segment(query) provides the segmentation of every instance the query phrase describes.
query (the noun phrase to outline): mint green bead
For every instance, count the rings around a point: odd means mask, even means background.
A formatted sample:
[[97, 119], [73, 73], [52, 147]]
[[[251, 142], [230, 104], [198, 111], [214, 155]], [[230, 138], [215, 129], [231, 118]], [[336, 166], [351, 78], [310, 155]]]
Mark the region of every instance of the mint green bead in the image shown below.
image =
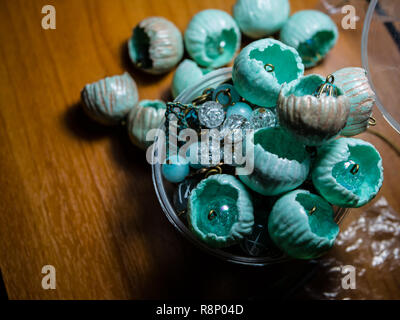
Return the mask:
[[185, 59], [178, 67], [175, 72], [173, 79], [172, 86], [172, 94], [175, 99], [183, 91], [187, 88], [192, 86], [199, 82], [205, 74], [206, 74], [211, 70], [209, 69], [201, 68], [193, 61], [189, 59]]
[[189, 174], [190, 170], [188, 161], [184, 158], [178, 155], [168, 158], [167, 161], [162, 166], [162, 173], [165, 179], [173, 183], [178, 183], [184, 181], [185, 179]]
[[201, 181], [191, 194], [188, 205], [188, 222], [191, 229], [198, 238], [212, 247], [220, 248], [227, 247], [236, 243], [243, 239], [245, 235], [250, 234], [254, 223], [253, 207], [251, 198], [245, 187], [233, 176], [224, 174], [219, 175], [215, 175]]
[[87, 114], [96, 121], [105, 125], [114, 125], [120, 123], [130, 111], [132, 109], [137, 105], [139, 97], [138, 94], [138, 90], [135, 82], [127, 72], [122, 75], [116, 76], [106, 78], [91, 84], [87, 84], [81, 92], [81, 97], [84, 109]]
[[128, 116], [127, 127], [128, 133], [131, 140], [134, 144], [143, 149], [149, 147], [152, 143], [152, 141], [147, 141], [146, 137], [149, 131], [153, 129], [158, 129], [164, 120], [166, 106], [164, 102], [159, 100], [141, 100], [130, 112]]
[[305, 190], [296, 190], [283, 195], [274, 205], [268, 220], [268, 229], [270, 237], [279, 248], [291, 257], [299, 259], [312, 259], [320, 256], [332, 247], [339, 232], [339, 228], [334, 219], [334, 213], [332, 208], [329, 203], [320, 197]]
[[228, 118], [232, 115], [236, 114], [244, 116], [249, 122], [252, 115], [253, 109], [246, 103], [242, 102], [238, 102], [231, 106], [227, 109], [226, 119], [227, 118]]
[[[276, 107], [279, 94], [281, 87], [284, 83], [288, 83], [300, 77], [304, 74], [304, 66], [300, 57], [295, 49], [286, 45], [279, 41], [272, 39], [261, 39], [250, 44], [242, 50], [235, 60], [232, 73], [232, 79], [235, 87], [239, 94], [248, 101], [259, 106], [266, 107]], [[268, 72], [272, 70], [265, 64], [270, 64], [274, 66], [273, 72]]]
[[183, 57], [184, 49], [182, 35], [178, 28], [173, 23], [166, 19], [161, 17], [149, 17], [140, 22], [134, 29], [132, 37], [128, 42], [128, 48], [130, 59], [137, 68], [151, 74], [162, 74], [167, 72], [176, 66]]
[[304, 146], [295, 140], [282, 129], [279, 127], [270, 127], [257, 130], [253, 138], [248, 141], [250, 148], [254, 148], [254, 170], [247, 175], [238, 175], [241, 181], [254, 191], [267, 196], [272, 196], [279, 195], [299, 187], [307, 178], [310, 168], [310, 157]]
[[280, 40], [286, 44], [296, 49], [302, 58], [306, 68], [313, 67], [323, 59], [336, 43], [338, 38], [338, 30], [336, 25], [329, 16], [322, 12], [315, 10], [304, 10], [296, 13], [287, 20], [280, 33]]
[[238, 0], [233, 9], [233, 15], [241, 30], [244, 34], [251, 38], [257, 39], [269, 36], [280, 30], [288, 18], [290, 13], [290, 4], [288, 0]]
[[195, 15], [190, 22], [185, 33], [184, 38], [186, 48], [189, 54], [195, 62], [204, 67], [216, 68], [221, 67], [229, 63], [233, 58], [240, 46], [241, 38], [241, 34], [239, 28], [233, 18], [227, 13], [223, 11], [214, 9], [210, 9], [199, 12]]
[[369, 143], [359, 139], [349, 138], [340, 138], [329, 143], [318, 149], [318, 156], [314, 164], [312, 174], [312, 179], [315, 186], [318, 191], [326, 200], [335, 205], [342, 207], [360, 207], [366, 204], [376, 196], [382, 186], [383, 180], [383, 173], [382, 160], [378, 151]]

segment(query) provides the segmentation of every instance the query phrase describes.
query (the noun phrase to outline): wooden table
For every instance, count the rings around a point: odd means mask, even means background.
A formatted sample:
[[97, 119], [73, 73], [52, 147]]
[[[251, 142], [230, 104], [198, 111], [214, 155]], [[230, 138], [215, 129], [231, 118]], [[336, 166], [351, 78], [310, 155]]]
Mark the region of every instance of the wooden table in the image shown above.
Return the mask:
[[[172, 74], [157, 77], [144, 75], [134, 70], [127, 58], [126, 43], [131, 34], [132, 27], [145, 17], [159, 15], [171, 19], [183, 32], [192, 15], [203, 9], [216, 8], [230, 11], [234, 0], [74, 0], [64, 1], [30, 0], [0, 0], [0, 102], [0, 266], [9, 299], [126, 299], [191, 297], [196, 298], [243, 298], [267, 296], [266, 289], [272, 280], [289, 273], [293, 265], [264, 268], [248, 268], [224, 263], [200, 252], [179, 235], [169, 223], [160, 208], [152, 185], [150, 168], [140, 150], [131, 145], [123, 128], [105, 128], [90, 121], [82, 112], [79, 102], [80, 91], [85, 84], [128, 70], [137, 81], [141, 98], [169, 100]], [[326, 74], [344, 66], [360, 66], [360, 25], [357, 30], [341, 31], [339, 43], [323, 64], [312, 71]], [[386, 175], [381, 193], [396, 211], [400, 213], [400, 158], [388, 145], [370, 134], [363, 134], [361, 138], [373, 142], [383, 156]], [[41, 29], [41, 7], [51, 2], [57, 10], [57, 30]], [[45, 265], [55, 265], [57, 290], [43, 290], [41, 269]], [[376, 111], [378, 125], [374, 128], [399, 145], [400, 139]], [[374, 276], [373, 281], [391, 282], [399, 288], [399, 272]], [[305, 8], [315, 8], [318, 1], [292, 1], [292, 12]], [[381, 295], [387, 298], [399, 298], [399, 292], [379, 285]], [[345, 222], [351, 222], [364, 208], [352, 212]], [[352, 297], [362, 297], [363, 293], [357, 292]]]

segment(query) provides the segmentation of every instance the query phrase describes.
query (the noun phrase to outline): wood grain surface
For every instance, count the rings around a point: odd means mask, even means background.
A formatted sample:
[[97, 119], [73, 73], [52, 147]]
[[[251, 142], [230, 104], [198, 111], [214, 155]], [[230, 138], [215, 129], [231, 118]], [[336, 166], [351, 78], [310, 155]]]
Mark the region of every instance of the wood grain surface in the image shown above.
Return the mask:
[[[271, 288], [271, 282], [308, 266], [301, 262], [265, 268], [254, 268], [232, 265], [215, 259], [199, 251], [178, 234], [165, 217], [156, 198], [151, 179], [151, 170], [142, 152], [130, 143], [124, 128], [105, 128], [92, 122], [83, 114], [79, 100], [80, 91], [85, 84], [128, 70], [137, 82], [141, 98], [170, 100], [171, 73], [164, 76], [148, 76], [134, 70], [127, 57], [126, 43], [134, 26], [145, 17], [159, 15], [171, 19], [183, 32], [193, 14], [203, 9], [216, 8], [231, 12], [232, 0], [78, 0], [0, 0], [0, 266], [9, 299], [133, 299], [156, 298], [248, 298], [267, 297], [283, 288]], [[354, 30], [341, 30], [338, 44], [323, 64], [310, 71], [326, 74], [345, 66], [360, 66], [360, 44], [361, 24]], [[395, 211], [400, 212], [400, 159], [393, 149], [375, 136], [365, 133], [360, 137], [375, 144], [384, 158], [385, 182], [379, 196], [386, 198]], [[370, 283], [384, 298], [400, 298], [400, 272], [377, 273], [366, 264]], [[41, 29], [41, 8], [46, 4], [53, 4], [57, 11], [57, 30]], [[55, 265], [57, 290], [43, 290], [41, 268], [45, 265]], [[400, 146], [400, 138], [376, 111], [378, 125], [374, 128]], [[292, 12], [318, 6], [318, 0], [292, 0]], [[345, 224], [350, 223], [364, 208], [352, 211]], [[365, 293], [354, 291], [349, 297], [362, 298]], [[381, 283], [390, 283], [390, 289]]]

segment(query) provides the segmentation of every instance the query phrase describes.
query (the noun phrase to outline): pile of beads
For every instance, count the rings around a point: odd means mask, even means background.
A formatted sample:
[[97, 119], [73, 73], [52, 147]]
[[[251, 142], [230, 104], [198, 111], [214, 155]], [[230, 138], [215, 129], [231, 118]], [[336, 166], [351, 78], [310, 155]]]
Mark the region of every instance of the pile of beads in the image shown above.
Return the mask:
[[[337, 26], [326, 14], [313, 10], [304, 10], [290, 16], [290, 0], [238, 0], [233, 10], [233, 17], [221, 10], [205, 10], [198, 13], [191, 20], [183, 36], [173, 23], [161, 17], [151, 17], [143, 20], [135, 27], [128, 43], [129, 57], [136, 68], [151, 74], [164, 74], [177, 66], [172, 85], [172, 95], [176, 100], [167, 104], [159, 100], [139, 100], [136, 83], [128, 73], [104, 79], [85, 86], [81, 93], [84, 109], [90, 117], [104, 125], [124, 124], [133, 143], [142, 149], [149, 148], [148, 133], [164, 124], [166, 156], [162, 165], [163, 178], [174, 185], [173, 206], [179, 216], [199, 239], [213, 248], [240, 247], [248, 256], [279, 255], [281, 250], [292, 258], [307, 259], [318, 257], [332, 247], [339, 230], [334, 218], [333, 206], [348, 208], [363, 206], [376, 196], [383, 183], [382, 158], [371, 144], [355, 138], [337, 138], [341, 136], [351, 137], [366, 130], [370, 124], [375, 97], [368, 83], [365, 70], [358, 68], [347, 68], [336, 71], [326, 77], [315, 74], [304, 76], [304, 70], [321, 62], [336, 43], [338, 36]], [[206, 88], [201, 95], [188, 104], [179, 102], [182, 92], [194, 90], [208, 73], [231, 62], [240, 48], [241, 32], [257, 40], [242, 49], [234, 61], [231, 80], [212, 88]], [[280, 41], [270, 38], [260, 39], [274, 34], [280, 30]], [[190, 58], [181, 62], [185, 48]], [[187, 141], [180, 138], [188, 132], [192, 132]]]

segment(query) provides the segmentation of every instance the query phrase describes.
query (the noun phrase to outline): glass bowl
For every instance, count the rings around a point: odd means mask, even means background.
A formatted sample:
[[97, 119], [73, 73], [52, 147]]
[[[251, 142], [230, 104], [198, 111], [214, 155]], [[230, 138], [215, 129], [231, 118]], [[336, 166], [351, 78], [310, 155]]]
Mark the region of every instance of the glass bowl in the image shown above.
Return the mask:
[[371, 0], [365, 19], [362, 40], [362, 57], [363, 67], [367, 70], [370, 83], [372, 88], [377, 95], [376, 103], [384, 117], [395, 130], [400, 134], [400, 109], [397, 104], [400, 98], [398, 89], [400, 85], [400, 0]]
[[[161, 172], [161, 166], [158, 162], [152, 165], [152, 177], [155, 190], [161, 206], [166, 216], [171, 223], [184, 237], [190, 241], [197, 247], [209, 254], [226, 261], [239, 264], [253, 266], [263, 266], [285, 262], [292, 259], [281, 252], [270, 240], [264, 250], [264, 255], [255, 257], [246, 255], [239, 245], [224, 249], [217, 249], [211, 248], [199, 240], [189, 229], [186, 222], [181, 219], [176, 211], [173, 207], [173, 193], [175, 186], [164, 179]], [[191, 103], [197, 97], [201, 95], [206, 88], [215, 88], [219, 85], [231, 79], [232, 73], [232, 68], [222, 68], [209, 73], [197, 84], [184, 90], [175, 100], [185, 104]], [[339, 224], [346, 214], [348, 210], [341, 208], [334, 208], [335, 212], [335, 221]], [[157, 146], [153, 150], [153, 158], [158, 154]], [[164, 124], [160, 129], [165, 130]]]

